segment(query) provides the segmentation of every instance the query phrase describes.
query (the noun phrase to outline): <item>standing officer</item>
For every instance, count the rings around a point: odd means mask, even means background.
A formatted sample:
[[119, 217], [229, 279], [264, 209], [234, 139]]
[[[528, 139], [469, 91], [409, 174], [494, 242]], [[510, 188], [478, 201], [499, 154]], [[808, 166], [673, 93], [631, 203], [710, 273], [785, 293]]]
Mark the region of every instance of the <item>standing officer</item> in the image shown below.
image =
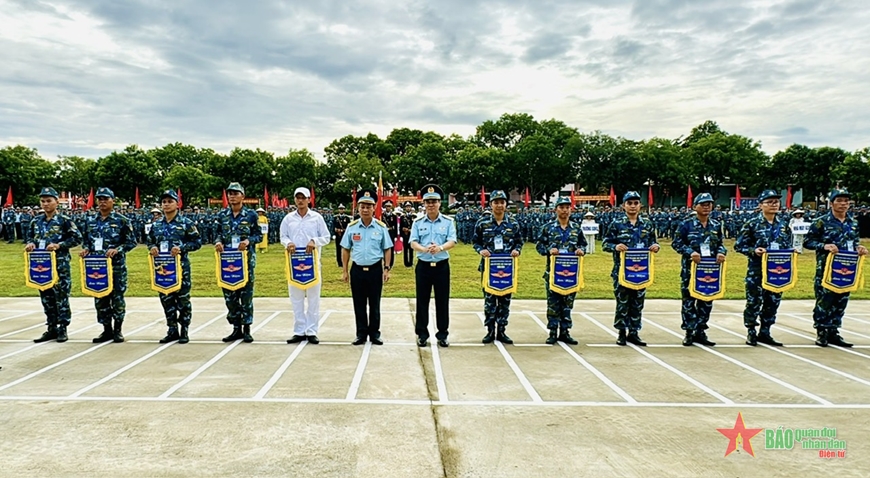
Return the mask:
[[403, 245], [403, 259], [405, 267], [411, 267], [413, 264], [413, 251], [410, 245], [410, 238], [411, 228], [416, 217], [416, 214], [413, 210], [413, 206], [411, 202], [407, 201], [403, 204], [404, 212], [401, 216], [400, 222], [401, 234]]
[[680, 226], [672, 243], [673, 249], [682, 255], [681, 282], [682, 310], [682, 329], [686, 331], [683, 346], [689, 346], [695, 343], [712, 347], [716, 344], [708, 339], [705, 332], [712, 308], [712, 301], [705, 301], [693, 298], [689, 292], [689, 288], [691, 269], [691, 262], [700, 263], [702, 257], [711, 257], [715, 254], [718, 263], [724, 263], [727, 251], [724, 245], [721, 227], [715, 220], [710, 219], [714, 201], [710, 193], [700, 193], [694, 200], [693, 204], [697, 217], [688, 219]]
[[398, 225], [399, 215], [393, 212], [393, 206], [392, 201], [388, 200], [384, 201], [385, 210], [381, 219], [388, 229], [391, 242], [393, 245], [389, 263], [387, 264], [391, 269], [393, 265], [395, 250], [395, 246], [394, 246], [398, 236]]
[[617, 302], [615, 311], [614, 326], [618, 332], [617, 344], [624, 347], [627, 342], [640, 346], [646, 346], [638, 334], [642, 326], [641, 321], [645, 298], [645, 289], [637, 290], [627, 288], [619, 284], [620, 253], [632, 249], [647, 249], [654, 253], [658, 253], [660, 249], [656, 236], [655, 228], [651, 220], [640, 217], [641, 197], [637, 191], [629, 191], [623, 197], [623, 208], [625, 213], [621, 218], [617, 215], [606, 231], [602, 246], [603, 252], [612, 252], [614, 261], [611, 276], [613, 280], [614, 294]]
[[[776, 346], [783, 346], [780, 342], [774, 340], [770, 334], [770, 329], [776, 320], [776, 314], [781, 301], [782, 294], [767, 290], [762, 287], [762, 256], [765, 252], [792, 248], [793, 239], [789, 224], [778, 215], [781, 195], [773, 190], [765, 190], [758, 197], [761, 213], [751, 217], [743, 224], [734, 246], [734, 250], [749, 257], [745, 283], [746, 304], [744, 311], [744, 324], [747, 329], [746, 345], [755, 346], [760, 343]], [[760, 314], [760, 331], [756, 333], [757, 322]]]
[[429, 336], [429, 304], [430, 294], [434, 291], [437, 330], [436, 339], [440, 347], [448, 347], [450, 278], [449, 255], [447, 251], [455, 246], [457, 239], [456, 227], [452, 219], [440, 213], [441, 200], [443, 193], [439, 185], [429, 184], [422, 188], [423, 194], [422, 198], [425, 204], [425, 215], [414, 222], [411, 229], [410, 245], [417, 253], [417, 264], [415, 269], [416, 289], [416, 312], [415, 329], [418, 347], [426, 347]]
[[57, 212], [58, 194], [54, 188], [46, 187], [40, 191], [40, 202], [43, 212], [35, 217], [26, 232], [27, 242], [25, 251], [30, 252], [37, 250], [55, 251], [55, 257], [58, 276], [58, 282], [51, 288], [40, 292], [40, 297], [46, 317], [47, 330], [33, 342], [39, 343], [55, 339], [59, 342], [68, 341], [67, 328], [71, 319], [71, 313], [69, 305], [69, 298], [71, 287], [70, 262], [70, 249], [81, 243], [81, 234], [73, 221], [67, 216]]
[[127, 286], [126, 252], [133, 250], [137, 244], [134, 232], [128, 218], [114, 211], [114, 202], [115, 196], [112, 190], [106, 187], [99, 187], [95, 195], [98, 206], [98, 214], [89, 217], [83, 233], [82, 250], [79, 255], [84, 258], [92, 252], [102, 254], [111, 259], [113, 278], [113, 289], [110, 295], [94, 299], [98, 322], [104, 326], [102, 334], [92, 340], [95, 344], [111, 340], [117, 343], [123, 342], [122, 327], [126, 311], [125, 294]]
[[392, 245], [386, 225], [382, 222], [373, 218], [376, 192], [370, 190], [361, 190], [362, 195], [358, 201], [361, 219], [352, 221], [348, 226], [341, 243], [343, 267], [342, 279], [345, 283], [350, 282], [356, 323], [356, 337], [352, 344], [357, 345], [364, 344], [368, 337], [374, 345], [383, 345], [380, 335], [380, 303], [383, 286], [390, 276], [389, 260], [392, 254]]
[[168, 329], [167, 334], [159, 343], [168, 343], [176, 340], [182, 344], [190, 342], [188, 332], [192, 316], [192, 308], [190, 299], [191, 281], [191, 270], [188, 253], [201, 249], [201, 242], [199, 232], [192, 219], [178, 214], [178, 198], [175, 190], [170, 189], [164, 192], [160, 197], [163, 214], [163, 218], [153, 224], [148, 233], [146, 242], [152, 256], [156, 257], [160, 253], [171, 253], [174, 257], [180, 255], [181, 259], [182, 282], [180, 290], [169, 294], [160, 293], [159, 297], [167, 322]]
[[[479, 270], [482, 274], [484, 270], [484, 258], [489, 257], [493, 254], [501, 254], [508, 253], [513, 257], [519, 257], [523, 245], [520, 226], [514, 218], [506, 213], [507, 196], [503, 190], [494, 190], [489, 198], [492, 206], [492, 214], [483, 216], [475, 223], [473, 238], [473, 247], [481, 256]], [[513, 344], [512, 339], [505, 333], [510, 311], [511, 294], [497, 296], [484, 291], [484, 309], [485, 317], [484, 324], [487, 329], [487, 333], [482, 341], [486, 344], [498, 340], [504, 343]]]
[[334, 228], [336, 248], [336, 258], [338, 267], [343, 267], [342, 250], [341, 244], [346, 230], [352, 219], [349, 215], [346, 214], [344, 205], [340, 204], [338, 207], [338, 212], [334, 217]]
[[547, 257], [545, 269], [543, 276], [547, 297], [547, 313], [549, 336], [546, 340], [546, 344], [555, 344], [557, 340], [573, 345], [579, 344], [569, 333], [572, 323], [571, 312], [577, 293], [562, 295], [550, 290], [549, 285], [549, 273], [551, 257], [560, 254], [575, 254], [579, 256], [585, 255], [585, 249], [588, 245], [579, 223], [570, 220], [571, 208], [571, 202], [569, 197], [563, 196], [556, 200], [556, 219], [546, 224], [541, 228], [537, 242], [537, 248], [538, 253]]
[[839, 294], [828, 290], [821, 286], [827, 257], [831, 253], [836, 254], [841, 250], [854, 251], [863, 257], [869, 251], [859, 243], [859, 231], [857, 221], [847, 214], [850, 207], [851, 194], [846, 189], [834, 188], [829, 197], [831, 204], [830, 211], [816, 218], [812, 223], [803, 244], [805, 248], [815, 250], [817, 261], [814, 288], [816, 302], [813, 311], [813, 325], [817, 332], [817, 338], [815, 342], [818, 346], [825, 347], [829, 344], [852, 348], [852, 344], [844, 341], [838, 332], [849, 299], [850, 293]]
[[253, 322], [253, 299], [255, 278], [256, 256], [255, 245], [261, 241], [262, 237], [256, 212], [245, 207], [243, 203], [245, 195], [244, 188], [237, 182], [232, 182], [226, 189], [228, 201], [228, 208], [221, 210], [216, 217], [215, 250], [221, 254], [225, 249], [230, 250], [248, 251], [248, 283], [243, 287], [234, 291], [222, 289], [226, 307], [228, 308], [227, 320], [233, 327], [232, 333], [222, 339], [225, 343], [241, 339], [248, 343], [253, 342], [253, 338], [250, 334], [250, 327]]

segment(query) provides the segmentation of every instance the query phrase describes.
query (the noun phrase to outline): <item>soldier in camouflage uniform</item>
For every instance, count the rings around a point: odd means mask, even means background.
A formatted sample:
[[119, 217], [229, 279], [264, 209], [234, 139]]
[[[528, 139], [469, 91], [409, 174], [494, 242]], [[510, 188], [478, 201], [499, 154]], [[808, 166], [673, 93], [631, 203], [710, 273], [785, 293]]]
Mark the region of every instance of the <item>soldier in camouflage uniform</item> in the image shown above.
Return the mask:
[[[513, 258], [520, 255], [523, 243], [519, 224], [510, 214], [506, 213], [507, 196], [503, 190], [494, 190], [491, 194], [492, 214], [482, 216], [477, 222], [474, 229], [473, 242], [474, 250], [482, 256], [479, 266], [479, 270], [482, 274], [484, 270], [484, 258], [489, 257], [493, 254], [510, 254]], [[512, 339], [505, 333], [510, 311], [511, 294], [499, 296], [484, 291], [484, 311], [485, 317], [484, 324], [487, 329], [487, 333], [482, 341], [486, 344], [491, 343], [495, 340], [509, 344], [513, 343]]]
[[68, 216], [57, 213], [58, 193], [53, 188], [47, 187], [40, 191], [40, 201], [43, 213], [34, 218], [25, 234], [27, 243], [25, 250], [29, 252], [36, 250], [55, 251], [55, 256], [58, 278], [58, 282], [51, 288], [40, 292], [40, 298], [46, 317], [47, 331], [33, 341], [39, 343], [55, 339], [59, 342], [67, 341], [67, 328], [71, 319], [69, 300], [71, 285], [69, 249], [81, 243], [81, 235], [75, 224]]
[[813, 311], [813, 319], [817, 334], [816, 344], [824, 348], [829, 344], [850, 348], [852, 344], [845, 342], [839, 334], [838, 330], [841, 325], [850, 294], [846, 293], [839, 294], [826, 289], [822, 286], [825, 264], [829, 253], [837, 253], [841, 250], [854, 251], [863, 256], [869, 251], [859, 243], [859, 231], [857, 221], [847, 213], [850, 206], [850, 193], [844, 189], [835, 189], [830, 193], [831, 211], [813, 220], [804, 242], [803, 247], [816, 251], [817, 264], [814, 285], [816, 302]]
[[110, 258], [113, 275], [113, 288], [111, 293], [103, 298], [94, 298], [98, 324], [102, 324], [104, 329], [100, 336], [93, 339], [94, 344], [111, 340], [117, 343], [123, 342], [122, 325], [125, 317], [126, 305], [124, 296], [127, 286], [126, 252], [133, 250], [137, 244], [134, 232], [128, 219], [114, 211], [114, 202], [115, 196], [111, 189], [104, 187], [99, 187], [95, 195], [98, 206], [98, 213], [88, 218], [83, 234], [81, 257], [85, 257], [93, 252]]
[[338, 212], [334, 218], [334, 231], [336, 247], [336, 259], [338, 267], [343, 267], [341, 249], [341, 243], [345, 232], [348, 226], [351, 221], [351, 217], [345, 213], [345, 206], [341, 203], [338, 208]]
[[708, 193], [701, 193], [695, 198], [693, 203], [697, 217], [688, 219], [680, 226], [672, 243], [672, 248], [682, 256], [681, 272], [682, 320], [682, 329], [686, 331], [683, 346], [689, 346], [695, 343], [713, 347], [715, 343], [709, 340], [705, 332], [712, 308], [712, 302], [693, 298], [689, 292], [689, 287], [692, 262], [699, 263], [702, 257], [711, 257], [715, 255], [718, 263], [725, 262], [727, 251], [723, 242], [722, 231], [719, 223], [710, 218], [713, 202], [712, 196]]
[[406, 201], [404, 204], [404, 212], [401, 216], [400, 221], [400, 233], [403, 244], [403, 262], [406, 268], [413, 266], [414, 252], [410, 245], [410, 236], [412, 225], [417, 215], [413, 211], [413, 207], [412, 203]]
[[587, 244], [579, 223], [573, 222], [569, 220], [571, 207], [570, 198], [562, 196], [556, 201], [556, 220], [544, 225], [540, 231], [536, 249], [540, 255], [548, 256], [543, 277], [545, 284], [547, 296], [547, 312], [549, 335], [546, 344], [554, 344], [558, 340], [575, 346], [578, 342], [570, 335], [569, 330], [572, 326], [571, 312], [576, 294], [561, 295], [549, 289], [549, 273], [551, 256], [567, 253], [573, 253], [580, 256], [584, 255]]
[[191, 269], [188, 254], [201, 248], [200, 234], [192, 219], [178, 214], [178, 199], [176, 191], [170, 189], [164, 192], [160, 197], [163, 213], [162, 219], [152, 224], [146, 242], [152, 256], [156, 257], [160, 253], [170, 253], [174, 256], [181, 255], [181, 267], [182, 281], [180, 290], [169, 294], [160, 293], [159, 298], [165, 314], [168, 328], [167, 335], [158, 342], [162, 343], [168, 343], [176, 340], [183, 344], [189, 342], [189, 328], [192, 316], [192, 308], [190, 299], [191, 281]]
[[628, 342], [640, 346], [645, 346], [638, 333], [642, 326], [641, 320], [645, 297], [645, 289], [639, 290], [630, 289], [619, 285], [618, 278], [620, 263], [620, 253], [632, 249], [648, 249], [654, 253], [658, 253], [660, 247], [657, 241], [654, 224], [648, 219], [640, 218], [639, 213], [641, 205], [639, 192], [629, 191], [623, 197], [624, 216], [615, 218], [606, 232], [602, 245], [602, 251], [613, 253], [614, 263], [611, 274], [616, 302], [614, 325], [618, 332], [617, 344], [623, 346]]
[[220, 211], [216, 217], [217, 226], [215, 240], [215, 249], [219, 254], [225, 250], [233, 250], [248, 251], [248, 282], [244, 287], [234, 291], [223, 289], [224, 300], [228, 310], [227, 320], [233, 327], [232, 333], [222, 339], [225, 343], [241, 339], [248, 343], [253, 342], [253, 338], [250, 334], [250, 327], [253, 322], [253, 301], [256, 260], [256, 252], [254, 247], [249, 247], [261, 241], [262, 237], [258, 221], [257, 213], [243, 206], [244, 189], [238, 182], [232, 182], [226, 189], [229, 207]]
[[[771, 337], [770, 330], [776, 320], [776, 314], [781, 301], [782, 294], [763, 289], [762, 284], [762, 255], [768, 251], [774, 251], [782, 249], [791, 249], [793, 240], [788, 223], [778, 216], [781, 195], [773, 190], [765, 190], [757, 197], [761, 207], [761, 213], [754, 215], [745, 222], [741, 229], [734, 246], [734, 250], [749, 257], [745, 283], [746, 305], [744, 311], [744, 324], [747, 329], [746, 345], [756, 346], [758, 342], [775, 346], [783, 345]], [[758, 317], [760, 316], [760, 329], [757, 334], [755, 328], [759, 326]]]

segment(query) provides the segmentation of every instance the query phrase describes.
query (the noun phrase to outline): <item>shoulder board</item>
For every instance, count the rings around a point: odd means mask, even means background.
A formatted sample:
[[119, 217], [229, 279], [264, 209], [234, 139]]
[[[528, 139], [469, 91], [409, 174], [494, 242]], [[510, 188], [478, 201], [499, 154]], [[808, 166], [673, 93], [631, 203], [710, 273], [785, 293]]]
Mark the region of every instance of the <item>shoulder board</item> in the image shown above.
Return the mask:
[[375, 222], [380, 225], [384, 227], [386, 227], [386, 224], [380, 220], [376, 218], [375, 217]]
[[351, 226], [356, 224], [361, 220], [359, 219], [354, 219], [356, 220], [352, 220], [348, 225], [349, 226]]

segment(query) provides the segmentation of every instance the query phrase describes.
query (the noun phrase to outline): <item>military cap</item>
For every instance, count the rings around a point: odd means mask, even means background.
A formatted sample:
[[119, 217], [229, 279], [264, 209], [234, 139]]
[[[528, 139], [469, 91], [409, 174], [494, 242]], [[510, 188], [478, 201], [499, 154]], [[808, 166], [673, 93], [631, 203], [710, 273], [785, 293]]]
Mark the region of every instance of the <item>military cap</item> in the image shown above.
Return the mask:
[[403, 207], [413, 207], [413, 205], [410, 201], [406, 201], [403, 205]]
[[59, 196], [57, 192], [54, 188], [49, 187], [45, 187], [41, 189], [39, 196], [42, 197], [53, 197], [57, 200]]
[[714, 201], [711, 194], [704, 192], [706, 193], [702, 193], [695, 197], [694, 202], [693, 200], [693, 205], [696, 206], [703, 203], [710, 202], [714, 202]]
[[160, 214], [163, 212], [160, 209], [156, 208], [152, 208], [150, 212], [153, 213]]
[[491, 193], [490, 197], [490, 201], [494, 201], [500, 199], [507, 201], [507, 196], [503, 190], [495, 190]]
[[768, 199], [775, 198], [779, 199], [783, 196], [776, 191], [771, 189], [769, 189], [761, 192], [758, 197], [758, 202], [762, 202]]
[[829, 200], [833, 202], [835, 198], [843, 196], [850, 197], [851, 197], [851, 193], [849, 192], [844, 188], [834, 188], [831, 192], [829, 198]]
[[294, 197], [299, 194], [302, 194], [304, 197], [308, 198], [312, 197], [309, 189], [305, 187], [297, 187], [294, 192]]
[[113, 199], [116, 197], [115, 196], [112, 190], [106, 187], [99, 187], [96, 192], [95, 197], [97, 198], [104, 197]]
[[571, 203], [570, 197], [566, 196], [560, 196], [556, 201], [555, 206], [558, 206], [564, 204], [570, 205]]
[[641, 198], [640, 194], [636, 191], [629, 191], [624, 194], [622, 201], [624, 203], [628, 201], [633, 199], [640, 200]]
[[161, 201], [165, 198], [169, 198], [177, 202], [178, 200], [177, 192], [173, 190], [170, 189], [165, 191], [161, 194], [159, 198]]
[[345, 208], [345, 205], [341, 204], [340, 205], [339, 203], [338, 208], [341, 209]]
[[441, 200], [443, 196], [443, 192], [441, 188], [437, 185], [433, 184], [428, 184], [423, 187], [422, 192], [422, 198], [424, 201], [430, 199], [434, 199]]
[[377, 193], [372, 189], [363, 189], [359, 191], [361, 196], [357, 199], [359, 204], [376, 204]]
[[232, 191], [236, 191], [245, 194], [245, 191], [241, 184], [237, 182], [231, 182], [227, 188], [226, 189], [227, 192]]

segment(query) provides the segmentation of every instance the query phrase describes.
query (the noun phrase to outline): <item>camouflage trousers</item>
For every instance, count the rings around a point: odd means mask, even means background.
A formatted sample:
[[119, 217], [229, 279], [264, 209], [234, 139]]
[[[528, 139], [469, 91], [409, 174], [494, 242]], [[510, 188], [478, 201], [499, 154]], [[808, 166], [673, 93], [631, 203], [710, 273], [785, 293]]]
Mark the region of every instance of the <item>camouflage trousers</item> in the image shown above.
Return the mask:
[[165, 314], [167, 326], [176, 328], [179, 324], [183, 326], [190, 326], [192, 315], [192, 308], [190, 299], [191, 281], [190, 263], [182, 263], [182, 282], [180, 291], [169, 294], [159, 294], [159, 298]]
[[493, 328], [497, 325], [500, 327], [506, 327], [508, 324], [508, 319], [510, 311], [510, 306], [512, 294], [508, 294], [503, 296], [499, 296], [484, 292], [484, 315], [485, 313], [484, 325], [488, 328]]
[[50, 326], [55, 325], [69, 325], [71, 320], [71, 312], [69, 302], [71, 287], [70, 265], [69, 261], [57, 260], [58, 282], [50, 289], [44, 291], [40, 291], [40, 298], [46, 317], [46, 324]]
[[821, 277], [817, 275], [814, 282], [814, 289], [816, 301], [813, 311], [813, 327], [816, 328], [836, 329], [842, 327], [842, 321], [848, 302], [850, 295], [849, 293], [838, 294], [825, 289], [821, 284]]
[[97, 321], [101, 324], [111, 324], [113, 320], [122, 323], [125, 317], [126, 311], [126, 304], [124, 295], [127, 289], [127, 269], [125, 264], [120, 266], [113, 266], [113, 291], [108, 295], [101, 298], [95, 298], [95, 306], [97, 314]]
[[758, 319], [760, 315], [760, 331], [763, 333], [768, 333], [770, 328], [776, 321], [776, 314], [782, 298], [782, 293], [776, 293], [763, 289], [762, 284], [762, 275], [760, 269], [756, 270], [750, 268], [745, 279], [745, 291], [746, 303], [744, 311], [744, 324], [747, 329], [759, 326]]
[[227, 320], [232, 326], [245, 325], [249, 325], [253, 323], [253, 303], [255, 276], [253, 265], [249, 263], [249, 278], [248, 283], [244, 287], [234, 291], [230, 291], [222, 289], [226, 307], [228, 308]]
[[624, 330], [639, 331], [642, 327], [641, 320], [645, 297], [646, 289], [638, 290], [629, 289], [618, 284], [618, 279], [614, 276], [613, 281], [614, 293], [616, 300], [616, 304], [614, 322], [614, 327], [618, 330]]
[[709, 320], [713, 305], [713, 301], [705, 301], [693, 298], [689, 292], [689, 272], [684, 270], [681, 274], [681, 297], [682, 301], [681, 312], [682, 323], [680, 327], [684, 330], [705, 330], [709, 328], [707, 324]]
[[572, 293], [567, 295], [563, 295], [553, 292], [549, 288], [549, 280], [545, 278], [547, 301], [547, 328], [551, 330], [561, 329], [566, 330], [572, 328], [572, 320], [571, 313], [576, 295], [576, 293]]

